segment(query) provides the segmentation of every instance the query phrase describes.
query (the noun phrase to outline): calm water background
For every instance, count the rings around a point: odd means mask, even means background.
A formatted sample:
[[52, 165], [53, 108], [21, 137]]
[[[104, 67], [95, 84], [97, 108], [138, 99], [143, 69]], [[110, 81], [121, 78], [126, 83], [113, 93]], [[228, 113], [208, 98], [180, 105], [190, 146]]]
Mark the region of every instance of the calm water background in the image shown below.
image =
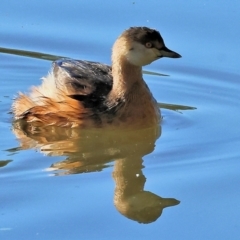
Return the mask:
[[[239, 239], [240, 233], [239, 185], [240, 181], [240, 93], [239, 73], [240, 35], [240, 5], [238, 1], [227, 2], [222, 0], [204, 1], [118, 1], [101, 2], [97, 1], [54, 1], [26, 1], [2, 0], [0, 4], [0, 127], [1, 131], [0, 152], [0, 239], [45, 239], [207, 239]], [[190, 106], [197, 109], [176, 111], [163, 109], [162, 135], [156, 142], [155, 150], [144, 158], [144, 167], [143, 172], [146, 178], [145, 189], [160, 196], [178, 199], [181, 203], [176, 206], [164, 209], [161, 217], [151, 224], [140, 224], [121, 215], [113, 205], [114, 183], [112, 176], [114, 161], [101, 171], [82, 174], [71, 174], [60, 177], [55, 176], [57, 171], [46, 171], [51, 165], [65, 159], [64, 156], [49, 157], [34, 149], [22, 150], [12, 130], [12, 117], [10, 111], [12, 100], [18, 91], [26, 91], [29, 87], [40, 83], [39, 79], [49, 71], [51, 63], [47, 54], [110, 63], [111, 46], [118, 35], [129, 26], [148, 26], [160, 30], [167, 46], [181, 54], [183, 58], [175, 60], [171, 59], [162, 59], [143, 69], [147, 71], [169, 75], [168, 77], [145, 74], [144, 77], [158, 102]], [[36, 52], [35, 57], [25, 51]]]

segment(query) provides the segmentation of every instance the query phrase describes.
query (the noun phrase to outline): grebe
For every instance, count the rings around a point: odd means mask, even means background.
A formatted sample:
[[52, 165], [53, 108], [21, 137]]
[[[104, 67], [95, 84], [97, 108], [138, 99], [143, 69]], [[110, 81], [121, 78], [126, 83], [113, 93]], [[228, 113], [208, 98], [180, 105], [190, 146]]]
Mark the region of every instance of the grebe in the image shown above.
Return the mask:
[[163, 39], [158, 31], [145, 27], [132, 27], [123, 32], [117, 39], [113, 46], [112, 53], [112, 67], [99, 63], [87, 61], [67, 59], [61, 59], [53, 62], [52, 70], [43, 80], [42, 85], [32, 88], [28, 96], [20, 93], [14, 102], [12, 107], [15, 119], [22, 119], [26, 122], [38, 125], [54, 125], [64, 127], [81, 127], [124, 126], [133, 126], [148, 127], [159, 123], [161, 116], [158, 105], [142, 77], [142, 66], [149, 64], [154, 61], [163, 57], [177, 58], [181, 57], [179, 54], [168, 49], [165, 45]]

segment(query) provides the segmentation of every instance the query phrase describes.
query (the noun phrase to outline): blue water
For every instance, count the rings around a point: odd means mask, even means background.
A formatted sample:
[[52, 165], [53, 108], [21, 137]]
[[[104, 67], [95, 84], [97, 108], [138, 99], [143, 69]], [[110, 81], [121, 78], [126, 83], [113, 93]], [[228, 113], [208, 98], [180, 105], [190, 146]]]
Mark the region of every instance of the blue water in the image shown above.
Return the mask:
[[[240, 5], [237, 1], [174, 1], [116, 1], [112, 2], [86, 1], [24, 1], [3, 0], [0, 4], [0, 127], [1, 134], [0, 149], [0, 176], [1, 180], [0, 195], [0, 239], [7, 239], [60, 239], [212, 239], [239, 239], [240, 232], [239, 219], [240, 211], [238, 205], [240, 198], [239, 189], [240, 151], [240, 117], [239, 112], [240, 92], [239, 75], [240, 31], [238, 26]], [[163, 119], [160, 137], [151, 143], [141, 138], [146, 133], [135, 133], [131, 135], [132, 143], [126, 142], [118, 136], [99, 133], [73, 134], [72, 140], [67, 139], [62, 145], [57, 141], [45, 144], [26, 138], [20, 140], [12, 124], [11, 104], [18, 91], [26, 92], [31, 86], [40, 84], [40, 78], [47, 74], [51, 66], [51, 60], [60, 56], [97, 61], [109, 64], [112, 44], [119, 34], [129, 26], [146, 26], [159, 29], [168, 47], [182, 55], [182, 59], [162, 59], [144, 68], [144, 70], [169, 76], [144, 74], [144, 78], [162, 108]], [[117, 164], [125, 161], [123, 157], [131, 157], [137, 143], [141, 145], [136, 151], [142, 151], [144, 169], [131, 167], [132, 159], [127, 159], [127, 165], [130, 173], [136, 171], [146, 177], [145, 190], [164, 198], [173, 198], [179, 200], [179, 204], [165, 209], [157, 220], [148, 224], [141, 224], [120, 213], [114, 205], [114, 193], [117, 181], [112, 178], [118, 168]], [[61, 152], [62, 148], [76, 151], [71, 155]], [[139, 157], [132, 162], [137, 163], [142, 162]], [[169, 104], [173, 105], [175, 110], [170, 109]], [[108, 145], [108, 139], [114, 142]], [[182, 107], [189, 107], [185, 111]]]

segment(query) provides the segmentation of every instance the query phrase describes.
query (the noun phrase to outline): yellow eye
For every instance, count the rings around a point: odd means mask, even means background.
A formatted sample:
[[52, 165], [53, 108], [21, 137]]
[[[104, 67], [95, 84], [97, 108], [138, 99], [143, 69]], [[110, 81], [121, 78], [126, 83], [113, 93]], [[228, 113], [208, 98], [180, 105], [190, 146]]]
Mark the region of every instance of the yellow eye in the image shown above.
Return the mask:
[[144, 45], [148, 48], [151, 48], [152, 47], [152, 43], [150, 42], [148, 42]]

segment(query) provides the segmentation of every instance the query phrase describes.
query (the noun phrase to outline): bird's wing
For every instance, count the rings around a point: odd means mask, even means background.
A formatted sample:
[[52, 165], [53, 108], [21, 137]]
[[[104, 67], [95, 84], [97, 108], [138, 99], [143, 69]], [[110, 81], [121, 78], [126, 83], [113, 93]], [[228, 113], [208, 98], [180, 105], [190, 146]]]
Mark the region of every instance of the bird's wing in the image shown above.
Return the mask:
[[53, 65], [53, 72], [56, 84], [58, 89], [62, 89], [68, 96], [80, 101], [84, 101], [87, 99], [89, 103], [98, 101], [102, 101], [108, 94], [112, 87], [112, 78], [111, 67], [107, 65], [94, 62], [77, 60], [67, 59], [62, 59], [54, 62]]

